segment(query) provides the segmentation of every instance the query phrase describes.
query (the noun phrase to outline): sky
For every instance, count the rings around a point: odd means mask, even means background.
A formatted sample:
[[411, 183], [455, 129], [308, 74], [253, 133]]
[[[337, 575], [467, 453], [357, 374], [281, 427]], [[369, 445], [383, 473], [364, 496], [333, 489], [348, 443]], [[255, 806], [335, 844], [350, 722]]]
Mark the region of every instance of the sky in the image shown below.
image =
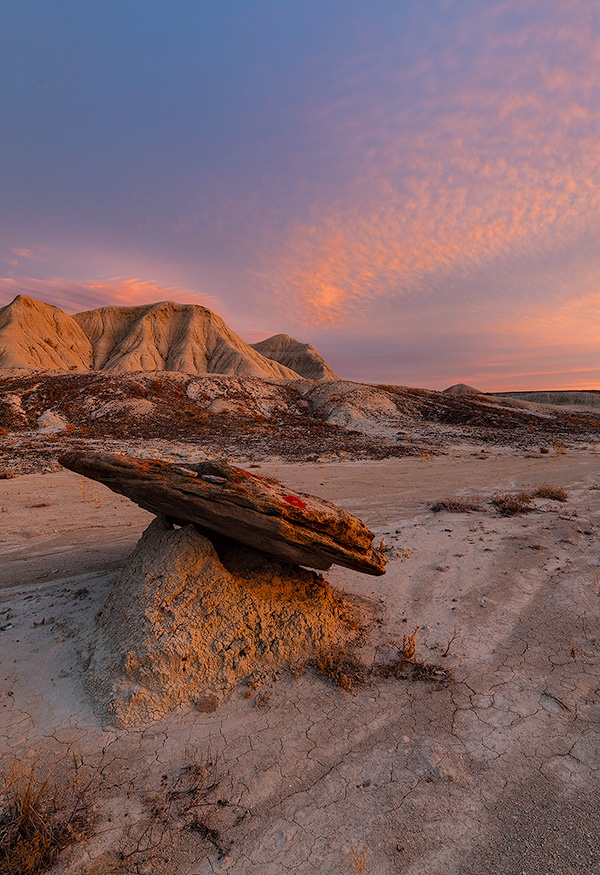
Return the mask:
[[209, 306], [249, 343], [282, 331], [311, 344], [341, 376], [355, 380], [441, 389], [461, 381], [486, 391], [530, 389], [600, 389], [600, 7], [586, 0], [256, 0], [2, 0], [0, 16], [0, 307], [22, 292], [72, 313], [101, 306], [172, 300]]

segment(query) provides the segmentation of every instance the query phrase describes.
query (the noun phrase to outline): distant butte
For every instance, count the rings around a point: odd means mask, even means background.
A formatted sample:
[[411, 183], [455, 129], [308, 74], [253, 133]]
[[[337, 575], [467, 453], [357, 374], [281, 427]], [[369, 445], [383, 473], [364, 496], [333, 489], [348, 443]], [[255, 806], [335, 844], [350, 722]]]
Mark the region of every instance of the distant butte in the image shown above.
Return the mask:
[[308, 378], [338, 380], [340, 379], [310, 344], [300, 342], [286, 334], [277, 334], [258, 343], [252, 344], [253, 348], [263, 355], [280, 363], [290, 368], [303, 377]]
[[286, 379], [340, 379], [309, 344], [303, 344], [284, 334], [275, 336], [252, 346], [246, 343], [231, 330], [221, 318], [208, 309], [198, 305], [164, 302], [135, 306], [111, 306], [69, 315], [57, 307], [20, 295], [0, 310], [0, 368], [33, 368], [47, 370], [71, 370], [125, 372], [146, 371], [171, 371], [195, 374], [214, 374]]

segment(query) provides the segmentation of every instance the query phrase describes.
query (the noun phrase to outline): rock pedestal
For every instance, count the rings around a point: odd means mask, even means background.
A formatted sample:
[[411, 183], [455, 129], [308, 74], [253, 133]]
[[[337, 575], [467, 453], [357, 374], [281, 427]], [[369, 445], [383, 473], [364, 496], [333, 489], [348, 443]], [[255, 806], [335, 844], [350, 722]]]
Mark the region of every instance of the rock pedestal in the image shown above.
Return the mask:
[[360, 631], [349, 602], [332, 593], [326, 581], [317, 573], [282, 564], [230, 542], [218, 541], [217, 548], [191, 525], [176, 529], [166, 518], [158, 517], [150, 524], [118, 578], [104, 608], [98, 613], [87, 658], [87, 688], [100, 712], [119, 727], [131, 727], [154, 720], [176, 706], [191, 703], [205, 710], [244, 678], [271, 672], [289, 663], [294, 664], [329, 647], [339, 646], [356, 639]]

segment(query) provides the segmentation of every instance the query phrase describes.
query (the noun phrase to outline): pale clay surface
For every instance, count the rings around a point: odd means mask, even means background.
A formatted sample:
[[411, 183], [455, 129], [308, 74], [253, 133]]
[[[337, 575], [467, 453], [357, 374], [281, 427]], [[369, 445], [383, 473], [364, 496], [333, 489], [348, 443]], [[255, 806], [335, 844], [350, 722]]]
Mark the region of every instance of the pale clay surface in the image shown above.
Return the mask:
[[[112, 581], [151, 517], [125, 499], [81, 483], [73, 473], [33, 475], [0, 482], [2, 564], [0, 629], [2, 749], [66, 764], [73, 753], [91, 763], [105, 749], [94, 795], [97, 815], [94, 837], [65, 854], [56, 872], [115, 872], [116, 851], [130, 852], [152, 820], [153, 805], [168, 811], [168, 827], [152, 860], [138, 854], [128, 857], [129, 872], [252, 875], [367, 872], [412, 875], [576, 875], [600, 870], [598, 774], [600, 763], [598, 668], [600, 456], [588, 451], [534, 458], [512, 451], [491, 452], [484, 459], [463, 448], [452, 457], [319, 464], [264, 464], [258, 473], [276, 475], [292, 488], [324, 496], [359, 516], [393, 547], [386, 576], [376, 579], [334, 567], [326, 576], [334, 588], [370, 599], [381, 608], [382, 626], [375, 623], [363, 657], [370, 665], [375, 647], [419, 627], [416, 652], [430, 660], [454, 666], [456, 685], [448, 688], [377, 678], [348, 695], [305, 670], [296, 680], [290, 673], [265, 689], [236, 688], [213, 714], [183, 708], [140, 730], [116, 730], [98, 723], [83, 687], [84, 673], [77, 651], [82, 634], [105, 601]], [[567, 504], [536, 499], [534, 513], [502, 519], [488, 509], [469, 514], [431, 513], [430, 504], [444, 498], [490, 494], [546, 481], [568, 488]], [[194, 828], [171, 790], [180, 785], [183, 767], [216, 759], [211, 776], [217, 786], [196, 811], [220, 836], [221, 851]], [[352, 866], [352, 847], [363, 857], [364, 871]]]

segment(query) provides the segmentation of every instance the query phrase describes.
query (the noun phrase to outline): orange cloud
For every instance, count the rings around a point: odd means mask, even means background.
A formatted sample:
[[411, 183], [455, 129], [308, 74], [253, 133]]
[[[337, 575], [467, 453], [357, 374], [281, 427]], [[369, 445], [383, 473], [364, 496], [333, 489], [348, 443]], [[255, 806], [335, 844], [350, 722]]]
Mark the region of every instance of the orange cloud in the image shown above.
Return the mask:
[[129, 279], [118, 277], [82, 282], [57, 277], [46, 280], [42, 280], [25, 277], [16, 278], [0, 278], [0, 304], [9, 303], [17, 294], [24, 294], [59, 307], [70, 313], [110, 305], [131, 306], [167, 300], [204, 306], [223, 316], [224, 308], [219, 299], [175, 286], [170, 286], [139, 278]]
[[[359, 102], [347, 109], [344, 100], [333, 104], [317, 119], [323, 138], [349, 169], [345, 191], [314, 203], [309, 218], [290, 224], [284, 246], [267, 257], [260, 273], [271, 301], [308, 324], [337, 326], [362, 319], [378, 302], [439, 289], [451, 278], [480, 275], [483, 285], [487, 274], [508, 259], [551, 249], [556, 241], [568, 242], [600, 222], [600, 151], [597, 145], [597, 40], [591, 36], [593, 12], [580, 0], [571, 0], [548, 23], [538, 21], [515, 32], [504, 32], [494, 24], [503, 13], [502, 4], [480, 15], [489, 18], [489, 32], [477, 54], [468, 42], [474, 35], [465, 32], [465, 56], [473, 59], [468, 74], [453, 73], [452, 85], [446, 90], [442, 75], [425, 66], [411, 75], [429, 77], [432, 86], [419, 92], [419, 99], [400, 85], [395, 96]], [[577, 15], [578, 28], [570, 26]]]

